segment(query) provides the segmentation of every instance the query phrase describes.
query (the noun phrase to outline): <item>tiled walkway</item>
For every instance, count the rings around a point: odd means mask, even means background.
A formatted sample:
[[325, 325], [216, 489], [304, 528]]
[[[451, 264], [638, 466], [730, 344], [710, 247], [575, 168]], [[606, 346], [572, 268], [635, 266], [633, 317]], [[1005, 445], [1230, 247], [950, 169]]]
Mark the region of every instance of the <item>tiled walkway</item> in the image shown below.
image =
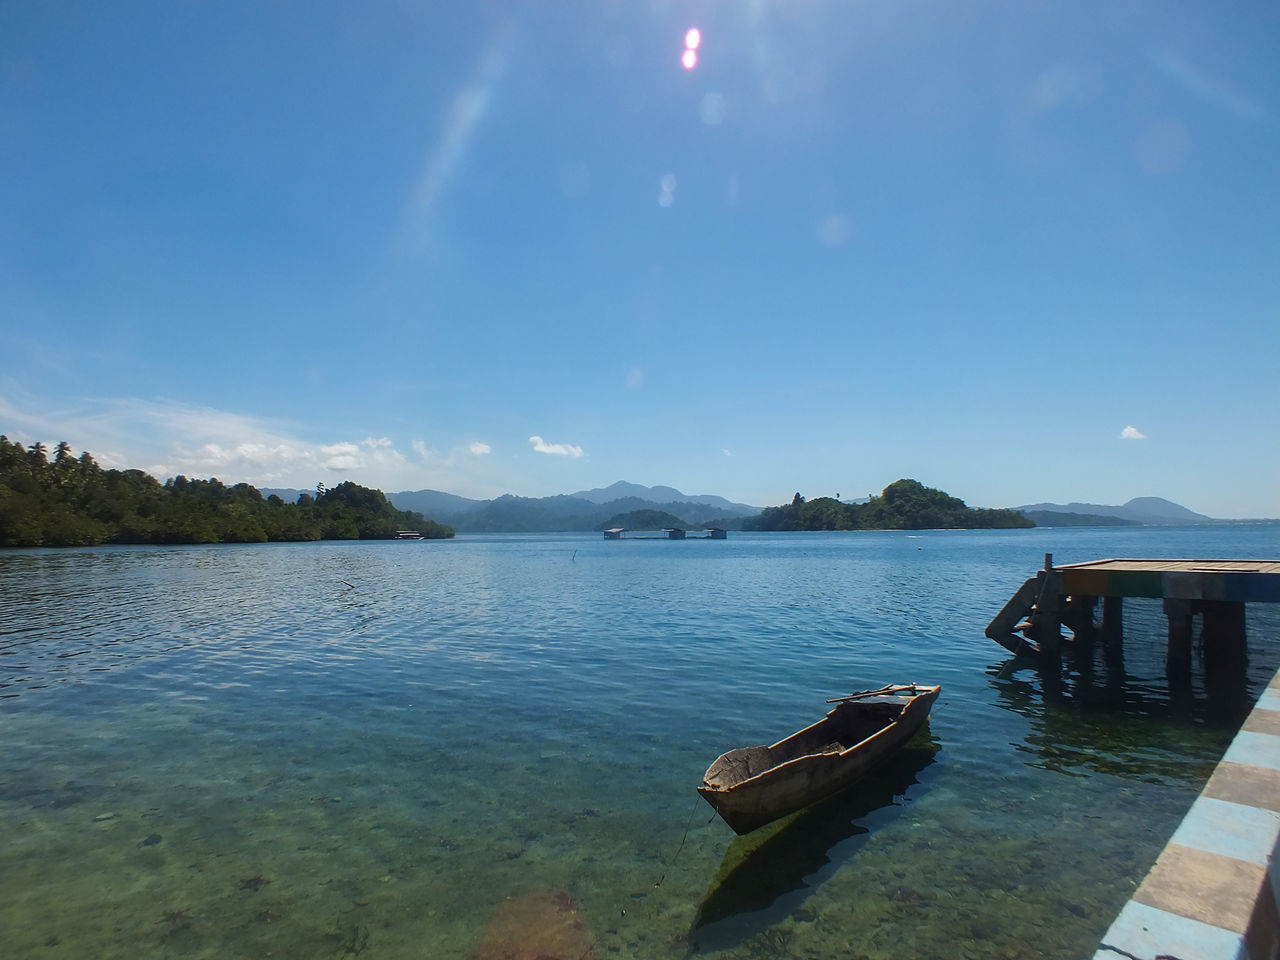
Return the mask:
[[1278, 672], [1255, 706], [1204, 789], [1128, 905], [1120, 912], [1095, 955], [1093, 960], [1162, 960], [1274, 960], [1280, 952], [1280, 873], [1274, 863], [1280, 837], [1280, 676]]

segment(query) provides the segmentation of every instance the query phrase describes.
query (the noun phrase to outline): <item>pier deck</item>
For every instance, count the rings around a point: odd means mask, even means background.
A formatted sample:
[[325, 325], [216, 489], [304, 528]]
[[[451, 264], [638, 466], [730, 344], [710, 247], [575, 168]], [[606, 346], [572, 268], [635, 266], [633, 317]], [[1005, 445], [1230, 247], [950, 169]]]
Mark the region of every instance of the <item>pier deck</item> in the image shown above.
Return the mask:
[[1044, 570], [1024, 583], [986, 629], [986, 635], [1014, 653], [1055, 660], [1061, 654], [1063, 625], [1071, 630], [1075, 641], [1091, 641], [1098, 628], [1093, 618], [1098, 599], [1102, 599], [1101, 637], [1117, 650], [1122, 640], [1122, 605], [1125, 598], [1162, 599], [1168, 623], [1168, 672], [1171, 680], [1184, 682], [1189, 674], [1194, 617], [1200, 616], [1207, 664], [1232, 670], [1245, 656], [1245, 604], [1252, 602], [1280, 602], [1280, 560], [1166, 559], [1106, 559], [1054, 567], [1051, 554], [1046, 554]]
[[1280, 602], [1280, 561], [1177, 559], [1107, 559], [1053, 567], [1061, 581], [1061, 588], [1067, 595], [1202, 600], [1219, 600], [1241, 602]]

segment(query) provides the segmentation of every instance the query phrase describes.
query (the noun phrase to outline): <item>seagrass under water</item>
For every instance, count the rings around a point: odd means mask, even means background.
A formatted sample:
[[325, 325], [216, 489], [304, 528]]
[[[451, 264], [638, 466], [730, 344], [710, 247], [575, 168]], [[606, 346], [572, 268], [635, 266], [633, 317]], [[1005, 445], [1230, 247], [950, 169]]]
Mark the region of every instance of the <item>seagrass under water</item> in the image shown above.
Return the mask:
[[[6, 956], [51, 958], [242, 957], [478, 957], [591, 949], [596, 957], [1076, 957], [1088, 954], [1163, 845], [1225, 747], [1248, 704], [1208, 704], [1198, 679], [1190, 698], [1171, 697], [1164, 682], [1159, 604], [1128, 604], [1125, 668], [1095, 658], [1067, 664], [1060, 683], [1011, 662], [981, 629], [1049, 550], [1062, 563], [1112, 556], [1276, 556], [1276, 527], [1231, 527], [900, 534], [732, 535], [728, 541], [603, 542], [587, 536], [468, 537], [458, 541], [0, 552], [0, 923]], [[862, 789], [748, 837], [737, 838], [694, 793], [708, 762], [730, 747], [775, 740], [824, 714], [826, 697], [901, 680], [944, 685], [926, 735]], [[1250, 697], [1280, 661], [1276, 610], [1250, 609]]]

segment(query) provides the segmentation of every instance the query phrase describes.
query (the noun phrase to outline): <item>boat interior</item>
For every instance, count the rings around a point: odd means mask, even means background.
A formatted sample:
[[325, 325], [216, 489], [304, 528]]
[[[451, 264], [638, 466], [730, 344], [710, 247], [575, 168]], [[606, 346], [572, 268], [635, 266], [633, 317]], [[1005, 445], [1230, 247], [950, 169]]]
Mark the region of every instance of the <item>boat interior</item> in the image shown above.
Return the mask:
[[872, 702], [848, 702], [840, 704], [823, 720], [775, 745], [772, 749], [774, 763], [780, 763], [798, 756], [818, 752], [838, 752], [856, 745], [899, 718], [905, 706], [905, 701], [896, 699]]
[[705, 785], [712, 788], [723, 789], [755, 776], [766, 770], [801, 756], [820, 753], [836, 753], [854, 746], [898, 719], [908, 701], [897, 698], [875, 701], [853, 701], [840, 704], [822, 720], [771, 746], [755, 746], [736, 749], [724, 755], [706, 772]]

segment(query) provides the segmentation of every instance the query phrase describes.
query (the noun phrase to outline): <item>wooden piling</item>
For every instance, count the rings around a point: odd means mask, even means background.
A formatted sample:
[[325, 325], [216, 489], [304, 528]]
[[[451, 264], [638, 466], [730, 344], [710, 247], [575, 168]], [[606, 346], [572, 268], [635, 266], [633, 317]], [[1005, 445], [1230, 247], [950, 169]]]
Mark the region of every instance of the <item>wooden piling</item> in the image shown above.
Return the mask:
[[1103, 596], [1101, 632], [1103, 641], [1108, 650], [1121, 648], [1123, 643], [1123, 597], [1119, 596]]
[[1060, 580], [1052, 565], [1052, 554], [1045, 553], [1045, 565], [1034, 615], [1036, 641], [1043, 655], [1056, 659], [1061, 656], [1061, 647], [1062, 601]]
[[1243, 689], [1248, 661], [1244, 603], [1205, 600], [1201, 602], [1202, 628], [1201, 636], [1207, 685], [1218, 690]]
[[1168, 642], [1166, 664], [1166, 672], [1171, 686], [1187, 686], [1190, 681], [1192, 642], [1193, 638], [1193, 614], [1191, 601], [1183, 599], [1167, 599], [1163, 601], [1164, 612], [1168, 620]]
[[1098, 597], [1083, 595], [1073, 595], [1068, 598], [1063, 611], [1063, 623], [1072, 630], [1074, 641], [1083, 647], [1092, 645], [1096, 632], [1095, 613]]

